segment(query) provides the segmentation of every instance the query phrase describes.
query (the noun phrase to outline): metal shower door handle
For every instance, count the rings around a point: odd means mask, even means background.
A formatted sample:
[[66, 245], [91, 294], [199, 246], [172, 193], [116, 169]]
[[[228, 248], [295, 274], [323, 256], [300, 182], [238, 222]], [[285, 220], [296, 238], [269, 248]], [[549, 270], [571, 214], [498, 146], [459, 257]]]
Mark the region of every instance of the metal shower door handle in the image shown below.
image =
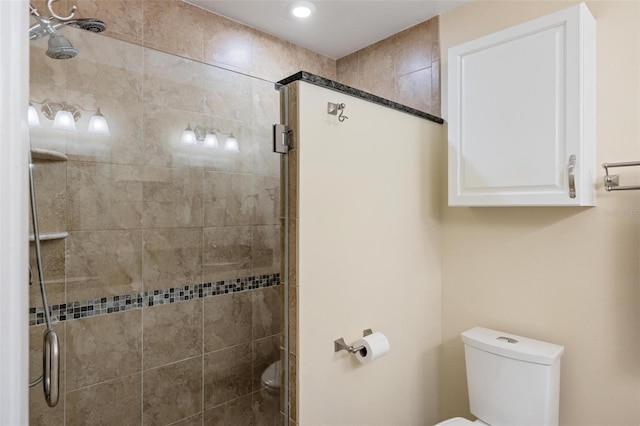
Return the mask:
[[46, 402], [50, 407], [54, 407], [58, 403], [59, 395], [59, 366], [60, 360], [59, 341], [55, 331], [48, 329], [45, 333], [43, 339], [44, 343], [43, 366], [43, 383]]
[[575, 174], [576, 156], [572, 154], [569, 158], [568, 171], [569, 194], [570, 198], [576, 198], [575, 178]]

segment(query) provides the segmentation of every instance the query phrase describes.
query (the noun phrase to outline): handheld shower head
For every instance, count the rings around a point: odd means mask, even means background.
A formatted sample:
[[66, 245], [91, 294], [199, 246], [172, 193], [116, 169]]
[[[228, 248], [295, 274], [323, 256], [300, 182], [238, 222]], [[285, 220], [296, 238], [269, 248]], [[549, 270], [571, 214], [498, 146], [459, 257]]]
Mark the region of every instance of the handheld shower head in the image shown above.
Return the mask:
[[54, 59], [69, 59], [74, 57], [78, 55], [79, 51], [71, 44], [69, 40], [60, 33], [56, 32], [56, 33], [50, 35], [48, 43], [48, 50], [46, 51], [46, 55]]
[[78, 19], [69, 23], [72, 25], [74, 25], [81, 29], [97, 33], [104, 32], [107, 28], [107, 24], [100, 20], [92, 18], [86, 19]]

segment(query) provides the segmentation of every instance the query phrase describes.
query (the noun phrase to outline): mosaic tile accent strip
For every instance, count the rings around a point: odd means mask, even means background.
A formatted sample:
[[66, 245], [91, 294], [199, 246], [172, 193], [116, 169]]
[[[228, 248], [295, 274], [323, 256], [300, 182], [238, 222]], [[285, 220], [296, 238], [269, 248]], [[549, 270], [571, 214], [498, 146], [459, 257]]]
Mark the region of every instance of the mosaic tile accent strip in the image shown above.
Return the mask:
[[[230, 280], [143, 292], [125, 295], [121, 295], [83, 301], [79, 301], [51, 306], [51, 318], [54, 323], [95, 316], [103, 315], [158, 305], [177, 303], [202, 298], [275, 286], [280, 285], [280, 274], [271, 274]], [[43, 307], [29, 308], [29, 325], [33, 326], [45, 323]]]

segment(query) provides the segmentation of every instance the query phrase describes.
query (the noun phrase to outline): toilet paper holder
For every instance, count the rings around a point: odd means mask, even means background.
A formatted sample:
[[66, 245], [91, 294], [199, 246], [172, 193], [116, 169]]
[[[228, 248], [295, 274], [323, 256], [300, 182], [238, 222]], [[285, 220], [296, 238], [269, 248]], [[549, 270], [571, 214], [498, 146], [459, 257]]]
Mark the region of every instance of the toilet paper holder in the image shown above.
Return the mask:
[[[338, 352], [344, 350], [350, 353], [354, 354], [364, 349], [364, 346], [355, 347], [351, 345], [347, 345], [344, 338], [340, 338], [334, 341], [334, 352]], [[363, 332], [363, 338], [374, 333], [371, 329], [364, 329]]]

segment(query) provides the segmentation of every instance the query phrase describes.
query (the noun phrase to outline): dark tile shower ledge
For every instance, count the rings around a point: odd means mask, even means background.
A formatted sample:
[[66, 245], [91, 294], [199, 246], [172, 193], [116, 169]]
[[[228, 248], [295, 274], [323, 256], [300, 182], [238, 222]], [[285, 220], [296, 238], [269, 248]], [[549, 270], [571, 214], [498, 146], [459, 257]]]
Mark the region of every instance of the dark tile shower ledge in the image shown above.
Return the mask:
[[317, 75], [305, 71], [301, 71], [281, 80], [276, 83], [276, 88], [298, 81], [303, 81], [332, 90], [350, 95], [367, 101], [428, 120], [440, 124], [444, 122], [442, 118], [415, 109], [407, 106], [369, 93]]

